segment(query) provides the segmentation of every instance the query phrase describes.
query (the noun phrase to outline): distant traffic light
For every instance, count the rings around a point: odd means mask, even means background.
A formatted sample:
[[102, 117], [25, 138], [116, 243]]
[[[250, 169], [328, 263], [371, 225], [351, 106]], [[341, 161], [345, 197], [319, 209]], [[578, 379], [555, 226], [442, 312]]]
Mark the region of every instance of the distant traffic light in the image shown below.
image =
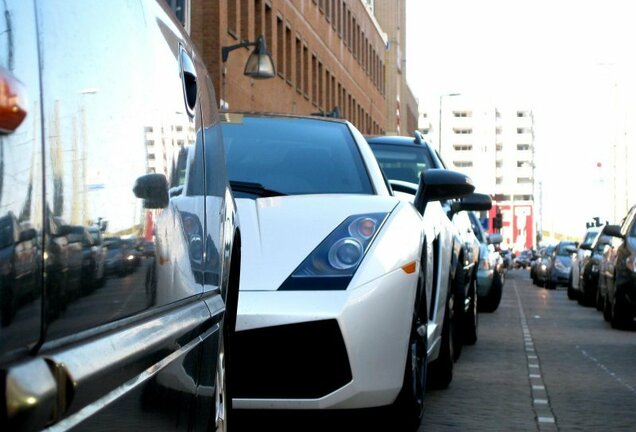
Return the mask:
[[494, 218], [493, 221], [493, 228], [496, 229], [501, 229], [502, 227], [502, 215], [501, 213], [497, 213]]

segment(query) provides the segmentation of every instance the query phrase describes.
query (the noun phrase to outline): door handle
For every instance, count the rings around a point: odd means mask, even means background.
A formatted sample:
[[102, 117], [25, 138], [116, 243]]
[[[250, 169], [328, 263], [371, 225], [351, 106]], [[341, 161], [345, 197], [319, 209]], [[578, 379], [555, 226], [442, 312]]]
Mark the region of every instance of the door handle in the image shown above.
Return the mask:
[[187, 112], [192, 117], [194, 117], [197, 97], [197, 78], [196, 69], [190, 56], [181, 45], [180, 50], [179, 59], [181, 71], [181, 75], [185, 102]]
[[6, 403], [3, 410], [2, 416], [6, 419], [9, 426], [7, 430], [19, 430], [23, 431], [40, 430], [55, 419], [57, 408], [57, 388], [55, 379], [45, 360], [40, 358], [36, 358], [20, 365], [7, 369], [4, 385], [4, 391]]

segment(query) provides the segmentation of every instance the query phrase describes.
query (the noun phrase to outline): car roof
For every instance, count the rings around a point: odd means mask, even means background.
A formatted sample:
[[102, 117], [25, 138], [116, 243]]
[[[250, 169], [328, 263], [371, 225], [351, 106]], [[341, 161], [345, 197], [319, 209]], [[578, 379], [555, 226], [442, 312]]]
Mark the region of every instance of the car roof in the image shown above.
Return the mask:
[[422, 147], [426, 142], [412, 136], [382, 135], [375, 135], [373, 136], [365, 136], [365, 138], [369, 144], [385, 144], [394, 145], [413, 146]]
[[230, 112], [224, 112], [220, 113], [221, 123], [232, 123], [232, 116], [239, 116], [256, 117], [265, 118], [277, 118], [302, 119], [333, 122], [345, 124], [349, 122], [345, 119], [314, 115], [298, 115], [279, 113], [258, 112], [248, 111], [234, 111]]

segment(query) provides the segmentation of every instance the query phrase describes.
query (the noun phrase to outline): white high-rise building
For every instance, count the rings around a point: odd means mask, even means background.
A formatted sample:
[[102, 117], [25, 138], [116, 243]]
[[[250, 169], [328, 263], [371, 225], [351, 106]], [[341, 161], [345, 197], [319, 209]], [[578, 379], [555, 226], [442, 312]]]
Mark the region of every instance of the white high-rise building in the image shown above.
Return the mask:
[[492, 225], [496, 214], [501, 212], [503, 223], [500, 231], [504, 239], [504, 246], [520, 250], [536, 246], [536, 223], [535, 192], [534, 123], [532, 111], [526, 107], [497, 105], [476, 101], [461, 95], [445, 95], [440, 98], [440, 106], [420, 113], [419, 128], [432, 145], [437, 149], [448, 168], [470, 175], [476, 187], [476, 191], [489, 194], [493, 199], [493, 207], [489, 213], [489, 231], [498, 230]]

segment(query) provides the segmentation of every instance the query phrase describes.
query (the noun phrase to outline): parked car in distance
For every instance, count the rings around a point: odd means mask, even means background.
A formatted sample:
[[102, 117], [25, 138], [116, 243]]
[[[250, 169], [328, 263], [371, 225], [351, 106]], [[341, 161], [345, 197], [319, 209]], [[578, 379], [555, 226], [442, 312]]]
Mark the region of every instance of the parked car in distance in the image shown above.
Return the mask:
[[[234, 406], [241, 409], [321, 409], [390, 407], [389, 414], [401, 430], [416, 430], [422, 419], [426, 371], [438, 368], [435, 379], [450, 383], [453, 359], [447, 286], [434, 285], [434, 229], [439, 229], [436, 211], [442, 211], [438, 201], [466, 195], [474, 189], [467, 176], [444, 170], [430, 170], [422, 173], [415, 204], [392, 195], [370, 148], [358, 130], [347, 121], [314, 117], [229, 113], [224, 115], [223, 130], [229, 176], [241, 219], [244, 250], [233, 369], [238, 378], [232, 395]], [[368, 319], [382, 314], [382, 320]]]
[[[470, 245], [474, 240], [466, 241], [452, 220], [453, 214], [463, 210], [453, 209], [452, 205], [460, 202], [447, 200], [442, 202], [440, 206], [434, 205], [428, 213], [436, 215], [427, 222], [436, 225], [440, 232], [437, 250], [442, 267], [437, 282], [441, 291], [450, 279], [453, 309], [452, 313], [454, 358], [458, 358], [465, 341], [476, 340], [478, 321], [477, 315], [474, 311], [476, 302], [475, 277], [475, 269], [477, 262], [476, 247]], [[413, 200], [416, 193], [418, 176], [430, 169], [447, 169], [443, 161], [437, 152], [423, 137], [418, 131], [413, 137], [397, 136], [370, 136], [366, 138], [393, 190], [398, 194], [405, 194], [406, 199]], [[460, 201], [467, 204], [470, 200], [466, 197]], [[475, 196], [479, 200], [483, 200], [484, 196], [480, 194]]]
[[572, 257], [572, 264], [571, 262], [572, 272], [571, 283], [569, 284], [567, 293], [569, 299], [576, 299], [579, 297], [581, 289], [580, 282], [582, 271], [586, 258], [591, 255], [591, 245], [602, 228], [596, 227], [588, 227], [585, 232], [583, 239], [579, 244], [577, 251]]
[[504, 269], [511, 269], [514, 258], [514, 255], [512, 251], [513, 250], [507, 249], [500, 252], [503, 261], [503, 265]]
[[547, 289], [555, 289], [559, 285], [563, 285], [567, 286], [570, 284], [571, 274], [571, 265], [572, 255], [576, 252], [577, 244], [573, 241], [559, 241], [553, 250], [549, 258], [550, 262], [547, 268]]
[[[597, 310], [602, 310], [604, 298], [598, 287], [599, 285], [599, 272], [600, 264], [605, 248], [611, 241], [611, 237], [603, 234], [601, 228], [595, 231], [595, 236], [591, 243], [585, 243], [579, 246], [588, 252], [584, 255], [581, 263], [579, 267], [580, 269], [578, 278], [577, 291], [575, 296], [580, 304], [586, 306], [596, 306]], [[573, 267], [573, 274], [572, 279], [574, 279], [574, 264]]]
[[505, 277], [502, 258], [494, 246], [502, 242], [502, 238], [501, 234], [487, 234], [484, 230], [476, 214], [471, 212], [469, 213], [475, 234], [480, 243], [479, 262], [477, 270], [477, 283], [478, 305], [479, 311], [484, 312], [493, 312], [498, 308], [502, 296]]
[[613, 328], [624, 329], [630, 328], [636, 315], [636, 205], [628, 212], [621, 225], [605, 225], [603, 233], [618, 239], [611, 253], [605, 254], [602, 259], [607, 262], [603, 265], [603, 273], [607, 289], [605, 304], [606, 314]]
[[513, 267], [516, 269], [524, 269], [529, 268], [532, 258], [533, 254], [532, 250], [527, 249], [520, 252], [518, 256], [514, 258], [513, 263]]
[[549, 268], [552, 262], [551, 257], [555, 247], [555, 245], [549, 245], [541, 248], [538, 252], [536, 259], [532, 260], [530, 275], [532, 279], [534, 284], [538, 286], [544, 286], [546, 285], [549, 272]]
[[[0, 201], [0, 384], [1, 392], [0, 427], [1, 431], [82, 430], [138, 431], [147, 428], [163, 430], [225, 431], [228, 424], [226, 385], [232, 374], [224, 366], [231, 354], [238, 295], [240, 252], [240, 229], [226, 175], [214, 87], [201, 58], [165, 0], [55, 1], [6, 0], [0, 3]], [[102, 237], [121, 243], [124, 236], [147, 236], [154, 231], [161, 242], [159, 264], [167, 277], [150, 279], [157, 294], [152, 302], [144, 275], [124, 272], [119, 257], [111, 259], [110, 270], [122, 273], [120, 278], [110, 278], [98, 289], [92, 289], [99, 279], [100, 254], [107, 252], [94, 239]], [[206, 253], [215, 252], [208, 271], [220, 275], [216, 280], [196, 281], [188, 263], [188, 251], [199, 248], [209, 237]], [[167, 194], [172, 185], [179, 185], [203, 229], [203, 240], [186, 236], [179, 217], [184, 196]], [[176, 163], [183, 148], [195, 148], [184, 163]]]

